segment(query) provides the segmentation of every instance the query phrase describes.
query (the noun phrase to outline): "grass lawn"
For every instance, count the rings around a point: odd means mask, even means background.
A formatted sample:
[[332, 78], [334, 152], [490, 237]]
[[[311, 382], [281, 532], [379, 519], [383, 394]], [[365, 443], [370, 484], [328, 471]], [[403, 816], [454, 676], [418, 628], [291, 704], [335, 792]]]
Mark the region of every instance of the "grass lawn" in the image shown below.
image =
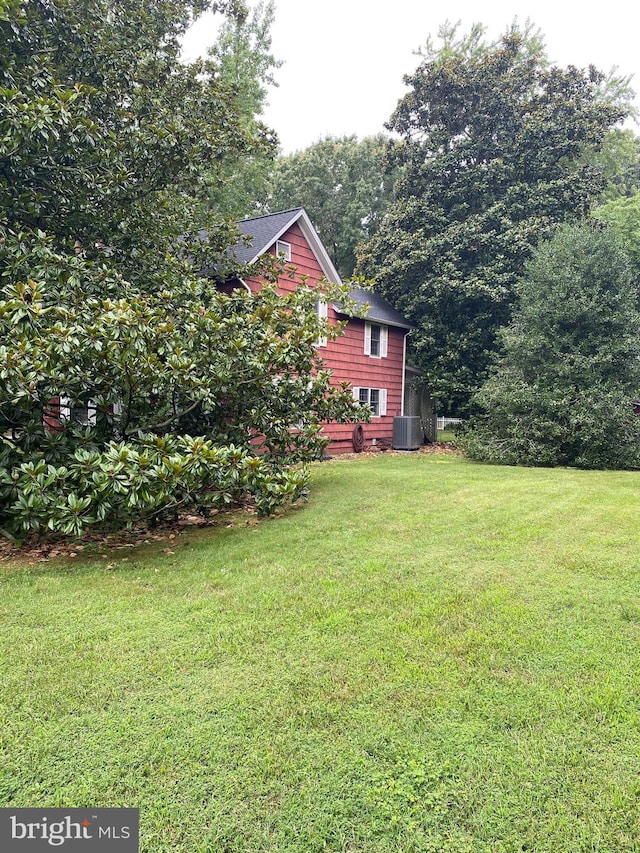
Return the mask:
[[640, 851], [640, 474], [486, 467], [449, 454], [384, 455], [317, 465], [310, 504], [271, 521], [239, 520], [232, 526], [186, 534], [173, 543], [79, 557], [72, 561], [1, 566], [0, 806], [136, 806], [140, 808], [142, 853], [247, 853], [255, 851], [385, 853], [442, 851], [562, 853]]

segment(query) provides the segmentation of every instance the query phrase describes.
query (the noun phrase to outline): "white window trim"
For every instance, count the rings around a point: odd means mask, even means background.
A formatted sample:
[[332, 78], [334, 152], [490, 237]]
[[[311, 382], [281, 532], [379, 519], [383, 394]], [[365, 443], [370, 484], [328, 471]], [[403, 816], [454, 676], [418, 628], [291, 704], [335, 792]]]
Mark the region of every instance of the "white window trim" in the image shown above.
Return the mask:
[[[325, 301], [320, 299], [316, 304], [317, 314], [319, 320], [326, 320], [328, 317], [328, 303]], [[316, 346], [321, 347], [326, 347], [328, 344], [328, 339], [326, 335], [320, 335], [316, 343]]]
[[[386, 358], [388, 353], [388, 327], [382, 324], [365, 321], [364, 338], [364, 354], [372, 358]], [[380, 353], [377, 355], [371, 353], [371, 332], [372, 326], [377, 326], [380, 330]]]
[[357, 386], [353, 386], [352, 389], [353, 397], [356, 402], [360, 402], [360, 391], [367, 391], [367, 397], [370, 398], [370, 392], [373, 390], [377, 390], [379, 395], [379, 410], [378, 414], [372, 414], [372, 418], [376, 418], [386, 416], [387, 412], [387, 388], [373, 388]]
[[281, 258], [286, 262], [291, 262], [291, 244], [285, 241], [277, 240], [276, 243], [276, 257]]

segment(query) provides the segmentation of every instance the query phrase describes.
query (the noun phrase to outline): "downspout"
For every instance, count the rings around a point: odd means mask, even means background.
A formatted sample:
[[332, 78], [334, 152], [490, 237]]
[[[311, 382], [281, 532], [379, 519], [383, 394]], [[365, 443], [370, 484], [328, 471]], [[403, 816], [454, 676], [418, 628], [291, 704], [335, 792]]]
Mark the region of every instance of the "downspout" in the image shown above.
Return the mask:
[[243, 286], [247, 291], [250, 295], [252, 293], [251, 289], [243, 279], [240, 278], [238, 279]]
[[404, 416], [405, 412], [405, 395], [406, 373], [406, 361], [407, 339], [412, 330], [406, 330], [403, 340], [403, 349], [402, 372], [402, 381], [401, 404], [401, 416]]

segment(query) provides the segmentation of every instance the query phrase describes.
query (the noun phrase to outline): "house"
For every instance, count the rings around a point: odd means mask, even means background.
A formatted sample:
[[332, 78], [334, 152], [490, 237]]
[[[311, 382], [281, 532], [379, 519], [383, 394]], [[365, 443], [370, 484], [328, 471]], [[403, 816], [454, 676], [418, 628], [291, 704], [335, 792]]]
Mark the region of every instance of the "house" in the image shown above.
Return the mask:
[[[331, 440], [327, 453], [334, 454], [378, 446], [387, 447], [392, 445], [394, 417], [403, 415], [407, 397], [409, 372], [406, 365], [407, 338], [413, 326], [379, 295], [357, 288], [350, 290], [350, 297], [360, 309], [368, 307], [364, 316], [347, 316], [340, 305], [319, 303], [319, 308], [330, 321], [347, 320], [343, 335], [335, 340], [318, 342], [319, 352], [336, 385], [345, 382], [351, 386], [355, 398], [372, 408], [371, 422], [358, 425], [327, 423], [323, 431]], [[296, 273], [292, 276], [285, 270], [278, 279], [278, 288], [283, 292], [294, 290], [304, 280], [309, 287], [325, 279], [332, 283], [341, 284], [341, 280], [305, 210], [301, 207], [244, 220], [238, 223], [239, 231], [250, 243], [238, 242], [234, 249], [235, 259], [244, 264], [251, 264], [266, 252], [281, 257]], [[243, 286], [252, 292], [258, 291], [264, 282], [259, 278], [249, 277], [222, 287]]]

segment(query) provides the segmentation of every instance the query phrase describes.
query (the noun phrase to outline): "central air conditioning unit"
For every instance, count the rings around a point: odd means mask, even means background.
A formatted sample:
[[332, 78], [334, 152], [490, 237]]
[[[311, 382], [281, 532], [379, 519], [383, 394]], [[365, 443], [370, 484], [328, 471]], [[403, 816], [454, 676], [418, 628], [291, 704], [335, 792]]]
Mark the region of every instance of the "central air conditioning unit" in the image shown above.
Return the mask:
[[423, 436], [420, 417], [411, 416], [393, 417], [393, 448], [399, 450], [415, 450], [421, 447]]

